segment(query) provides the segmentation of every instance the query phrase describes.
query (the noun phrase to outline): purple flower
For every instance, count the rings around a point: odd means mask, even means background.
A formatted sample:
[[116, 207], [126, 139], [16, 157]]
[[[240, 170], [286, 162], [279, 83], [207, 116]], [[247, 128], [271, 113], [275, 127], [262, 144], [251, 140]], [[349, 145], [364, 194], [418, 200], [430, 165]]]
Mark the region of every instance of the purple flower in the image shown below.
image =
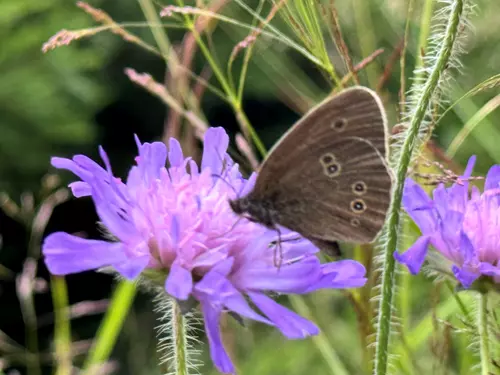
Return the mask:
[[467, 180], [471, 175], [475, 160], [474, 155], [469, 160], [463, 177], [447, 189], [442, 183], [434, 191], [432, 200], [425, 191], [411, 179], [406, 180], [403, 197], [403, 204], [405, 209], [421, 230], [422, 235], [404, 254], [394, 253], [395, 258], [400, 262], [406, 265], [412, 274], [417, 274], [424, 262], [430, 244], [445, 258], [452, 263], [451, 269], [456, 278], [464, 287], [469, 288], [475, 280], [482, 276], [491, 277], [495, 283], [500, 281], [500, 165], [496, 165], [490, 168], [486, 178], [483, 194], [474, 186], [470, 194]]
[[[277, 233], [262, 226], [237, 217], [230, 208], [228, 199], [245, 194], [252, 188], [256, 174], [245, 180], [226, 152], [229, 140], [223, 128], [211, 128], [206, 132], [201, 170], [191, 158], [184, 158], [180, 145], [174, 138], [170, 140], [169, 149], [161, 142], [141, 144], [136, 138], [139, 151], [137, 165], [132, 167], [125, 182], [113, 176], [107, 155], [101, 147], [100, 153], [105, 169], [85, 156], [76, 154], [72, 159], [52, 158], [54, 167], [70, 170], [82, 180], [69, 184], [75, 197], [91, 196], [101, 221], [117, 242], [83, 239], [63, 232], [53, 233], [46, 238], [43, 247], [44, 260], [52, 274], [63, 275], [110, 266], [127, 279], [134, 279], [144, 271], [164, 272], [166, 292], [181, 302], [193, 297], [201, 304], [212, 360], [222, 373], [234, 373], [234, 368], [222, 345], [219, 329], [220, 313], [231, 311], [239, 315], [274, 326], [290, 339], [296, 339], [319, 333], [317, 327], [312, 323], [283, 307], [267, 296], [267, 292], [303, 294], [324, 288], [350, 288], [365, 285], [365, 268], [355, 261], [345, 260], [321, 265], [315, 254], [318, 250], [309, 242], [301, 238], [295, 233], [282, 229], [282, 249], [283, 261], [279, 269], [275, 266], [272, 242], [277, 240]], [[258, 309], [251, 308], [249, 301]], [[169, 167], [164, 167], [168, 159]]]

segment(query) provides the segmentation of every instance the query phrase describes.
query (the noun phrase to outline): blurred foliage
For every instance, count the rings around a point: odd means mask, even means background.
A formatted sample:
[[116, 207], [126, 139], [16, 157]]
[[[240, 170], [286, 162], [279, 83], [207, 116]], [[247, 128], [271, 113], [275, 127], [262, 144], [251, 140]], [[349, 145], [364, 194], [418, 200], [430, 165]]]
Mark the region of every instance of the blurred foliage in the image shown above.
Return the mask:
[[61, 0], [38, 1], [34, 0], [5, 0], [0, 3], [0, 38], [1, 42], [0, 69], [3, 73], [0, 82], [0, 108], [1, 113], [0, 130], [0, 164], [1, 186], [12, 192], [36, 188], [41, 176], [46, 172], [51, 155], [80, 147], [93, 141], [96, 134], [93, 119], [97, 111], [109, 103], [110, 91], [98, 73], [116, 50], [116, 43], [110, 44], [104, 38], [99, 38], [100, 43], [88, 42], [62, 49], [56, 53], [44, 55], [41, 51], [42, 44], [71, 20], [71, 27], [79, 28], [91, 26], [92, 20], [70, 2]]
[[[0, 189], [8, 191], [15, 201], [24, 190], [38, 191], [41, 176], [47, 172], [51, 155], [96, 154], [97, 143], [104, 143], [119, 174], [124, 175], [134, 153], [133, 132], [140, 133], [144, 142], [164, 136], [165, 106], [128, 81], [122, 69], [129, 66], [152, 74], [158, 82], [164, 82], [165, 66], [160, 58], [106, 32], [42, 54], [41, 45], [61, 29], [79, 29], [95, 26], [95, 22], [72, 2], [61, 0], [1, 0], [0, 5], [0, 114]], [[460, 309], [446, 284], [436, 285], [424, 275], [404, 279], [404, 296], [411, 309], [400, 332], [395, 332], [395, 345], [403, 360], [394, 362], [397, 374], [470, 374], [471, 365], [477, 362], [475, 352], [468, 349], [470, 328], [459, 315]], [[331, 80], [306, 57], [274, 40], [259, 35], [249, 66], [242, 106], [264, 142], [268, 147], [308, 108], [331, 91]], [[349, 1], [335, 1], [343, 34], [355, 65], [379, 48], [385, 51], [359, 74], [361, 84], [373, 87], [377, 85], [404, 36], [408, 0]], [[243, 328], [228, 318], [223, 324], [226, 342], [242, 374], [278, 375], [327, 374], [331, 369], [310, 339], [291, 342], [269, 327], [253, 323]], [[448, 102], [452, 103], [479, 83], [500, 72], [499, 24], [500, 1], [477, 0], [477, 14], [470, 18], [476, 32], [468, 37], [467, 53], [462, 56], [463, 68], [453, 73]], [[351, 303], [340, 293], [321, 292], [304, 299], [332, 350], [344, 365], [348, 374], [367, 373], [363, 363], [368, 343], [360, 337], [361, 324]], [[136, 300], [112, 357], [119, 365], [116, 374], [158, 374], [154, 315], [148, 294], [141, 293]], [[460, 169], [471, 154], [479, 155], [475, 174], [482, 175], [492, 163], [500, 163], [500, 112], [495, 110], [477, 123], [458, 151], [450, 168]], [[432, 139], [443, 153], [463, 127], [486, 103], [500, 94], [497, 87], [464, 99], [441, 120]], [[96, 237], [95, 214], [89, 201], [69, 202], [56, 209], [47, 230], [81, 231]], [[22, 268], [22, 257], [27, 253], [28, 237], [22, 224], [1, 214], [0, 227], [6, 246], [0, 251], [0, 263], [8, 263], [16, 275]], [[207, 44], [223, 70], [235, 46], [250, 33], [237, 25], [211, 20]], [[109, 297], [111, 278], [102, 274], [86, 273], [68, 277], [70, 304]], [[14, 278], [8, 279], [0, 290], [0, 328], [23, 344], [24, 328], [16, 296]], [[233, 135], [239, 129], [230, 105], [208, 90], [202, 98], [200, 111], [212, 126], [225, 126]], [[399, 61], [397, 57], [380, 92], [393, 125], [398, 124], [400, 75]], [[410, 77], [419, 57], [418, 45], [424, 1], [414, 1], [407, 51], [405, 77]], [[100, 1], [90, 4], [104, 8], [117, 22], [145, 21], [139, 4], [130, 0], [117, 3]], [[75, 341], [94, 337], [101, 313], [72, 320], [72, 334]], [[251, 24], [253, 19], [236, 1], [222, 1], [221, 14], [242, 23]], [[340, 78], [347, 73], [340, 55], [327, 37], [326, 51]], [[40, 326], [40, 347], [45, 354], [51, 349], [52, 324], [45, 323]], [[51, 315], [51, 298], [44, 292], [36, 296], [37, 311], [43, 316]], [[271, 23], [299, 43], [295, 30], [278, 14]], [[148, 27], [126, 28], [156, 47], [156, 40]], [[172, 42], [179, 48], [184, 39], [184, 29], [166, 29]], [[198, 74], [207, 66], [205, 58], [197, 50], [192, 69]], [[202, 374], [215, 374], [204, 345]], [[265, 18], [275, 1], [265, 1], [261, 14]], [[241, 71], [242, 52], [234, 63], [233, 72]], [[371, 297], [373, 282], [358, 293]], [[50, 374], [50, 360], [44, 360], [44, 370]], [[21, 368], [19, 357], [14, 357], [13, 368]], [[253, 9], [258, 8], [258, 1], [245, 1]], [[85, 356], [77, 354], [75, 363], [81, 365]], [[411, 225], [408, 235], [414, 236], [417, 230]], [[41, 277], [48, 278], [41, 262]], [[448, 325], [462, 333], [449, 333]], [[210, 83], [219, 88], [213, 74]], [[427, 158], [437, 158], [436, 154], [427, 152]], [[166, 3], [156, 4], [157, 13]]]

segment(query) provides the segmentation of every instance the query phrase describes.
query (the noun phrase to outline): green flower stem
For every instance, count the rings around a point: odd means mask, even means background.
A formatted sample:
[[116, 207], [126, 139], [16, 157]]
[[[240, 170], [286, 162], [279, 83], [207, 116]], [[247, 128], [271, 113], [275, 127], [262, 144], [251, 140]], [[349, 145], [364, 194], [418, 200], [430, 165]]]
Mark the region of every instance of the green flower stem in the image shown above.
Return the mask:
[[491, 374], [490, 369], [490, 353], [488, 332], [487, 309], [488, 301], [486, 292], [479, 294], [478, 301], [478, 330], [480, 349], [481, 371], [481, 375], [487, 375]]
[[187, 325], [186, 318], [182, 314], [177, 304], [174, 300], [170, 300], [170, 311], [172, 322], [172, 328], [171, 337], [173, 345], [173, 356], [175, 375], [189, 375], [187, 359], [188, 358]]
[[119, 283], [113, 294], [109, 307], [97, 333], [95, 341], [84, 365], [83, 375], [90, 375], [97, 371], [99, 366], [107, 360], [116, 342], [119, 333], [127, 315], [129, 309], [133, 301], [136, 291], [136, 285], [132, 282], [124, 280]]
[[[376, 37], [377, 33], [373, 31], [376, 30], [376, 26], [374, 25], [371, 12], [371, 8], [365, 0], [355, 0], [353, 3], [353, 11], [359, 46], [362, 58], [369, 56], [377, 49], [377, 42]], [[377, 84], [380, 73], [376, 61], [365, 68], [365, 69], [368, 80], [369, 86], [375, 88]]]
[[51, 288], [55, 319], [54, 335], [55, 347], [55, 353], [57, 364], [57, 368], [56, 375], [70, 375], [72, 370], [71, 345], [71, 335], [69, 313], [67, 287], [64, 277], [56, 276], [51, 276]]
[[[324, 333], [320, 333], [320, 334], [311, 338], [316, 347], [323, 357], [330, 370], [331, 374], [336, 375], [348, 375], [349, 373], [345, 367], [332, 346], [328, 341]], [[304, 300], [301, 296], [290, 295], [289, 300], [293, 308], [301, 315], [305, 317], [308, 317], [312, 315], [310, 310]]]
[[[187, 16], [184, 17], [186, 28], [191, 32], [197, 43], [200, 50], [210, 66], [213, 72], [226, 94], [228, 102], [232, 107], [238, 121], [245, 135], [250, 135], [252, 141], [253, 141], [262, 157], [264, 157], [266, 153], [265, 147], [252, 126], [249, 121], [241, 106], [241, 99], [226, 77], [213, 57], [208, 47], [202, 39], [193, 21]], [[184, 6], [183, 1], [178, 1], [179, 6]]]
[[420, 97], [417, 102], [415, 110], [409, 126], [406, 132], [396, 169], [396, 181], [391, 205], [389, 212], [387, 226], [387, 239], [384, 252], [384, 265], [382, 277], [382, 292], [378, 315], [378, 323], [376, 335], [376, 345], [374, 375], [386, 375], [388, 364], [388, 347], [391, 327], [392, 311], [395, 277], [395, 260], [393, 256], [397, 246], [400, 217], [400, 213], [404, 184], [407, 172], [416, 143], [421, 124], [426, 114], [432, 96], [437, 86], [442, 73], [448, 61], [457, 35], [458, 27], [463, 8], [463, 0], [456, 0], [452, 6], [443, 42], [439, 51], [436, 62], [424, 86]]
[[423, 67], [424, 63], [422, 54], [426, 52], [427, 44], [430, 31], [431, 27], [431, 23], [434, 0], [425, 0], [424, 9], [423, 7], [421, 18], [420, 26], [419, 41], [416, 53], [417, 59], [416, 70], [417, 70]]
[[[171, 44], [165, 32], [163, 27], [149, 27], [161, 53], [166, 63], [170, 63], [174, 65], [175, 68], [179, 66], [179, 60], [175, 51], [171, 48]], [[161, 25], [161, 20], [151, 0], [138, 0], [140, 6], [149, 24], [154, 25]]]
[[208, 48], [203, 41], [195, 28], [193, 24], [188, 25], [196, 40], [200, 49], [226, 93], [228, 100], [232, 107], [238, 121], [242, 127], [244, 132], [248, 131], [261, 156], [265, 156], [266, 150], [264, 145], [258, 136], [241, 107], [241, 101], [239, 100], [215, 61], [212, 57]]

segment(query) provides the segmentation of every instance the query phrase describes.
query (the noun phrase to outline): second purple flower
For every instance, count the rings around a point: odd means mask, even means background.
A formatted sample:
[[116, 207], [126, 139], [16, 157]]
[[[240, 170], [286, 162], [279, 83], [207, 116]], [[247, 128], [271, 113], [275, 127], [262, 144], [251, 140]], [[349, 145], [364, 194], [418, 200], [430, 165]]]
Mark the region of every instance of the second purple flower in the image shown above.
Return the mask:
[[407, 179], [403, 197], [403, 204], [405, 209], [421, 230], [422, 236], [403, 254], [395, 253], [396, 259], [407, 266], [412, 275], [418, 273], [423, 264], [430, 246], [434, 247], [450, 264], [451, 270], [459, 282], [466, 288], [470, 287], [474, 281], [481, 277], [491, 278], [493, 282], [500, 283], [500, 164], [491, 167], [486, 177], [483, 194], [474, 185], [469, 193], [468, 179], [471, 175], [475, 160], [474, 155], [469, 160], [463, 176], [458, 181], [448, 188], [441, 184], [434, 191], [432, 200], [424, 190], [411, 179]]

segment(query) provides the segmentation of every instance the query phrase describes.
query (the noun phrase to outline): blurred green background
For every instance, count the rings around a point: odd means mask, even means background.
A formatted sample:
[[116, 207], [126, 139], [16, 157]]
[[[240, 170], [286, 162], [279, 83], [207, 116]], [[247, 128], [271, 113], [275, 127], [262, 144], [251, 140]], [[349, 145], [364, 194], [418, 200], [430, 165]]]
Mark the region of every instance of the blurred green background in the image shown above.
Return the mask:
[[[97, 158], [97, 145], [102, 145], [110, 156], [116, 176], [125, 176], [135, 154], [134, 133], [143, 141], [162, 140], [168, 132], [169, 109], [160, 100], [130, 81], [123, 71], [128, 67], [151, 74], [158, 82], [165, 82], [165, 63], [161, 58], [107, 30], [43, 54], [42, 45], [61, 29], [75, 30], [96, 26], [96, 22], [70, 0], [0, 0], [0, 191], [6, 192], [1, 196], [0, 227], [2, 241], [0, 260], [0, 370], [25, 372], [29, 355], [24, 351], [26, 320], [16, 283], [28, 255], [37, 259], [39, 238], [32, 238], [31, 225], [43, 198], [57, 186], [69, 182], [72, 177], [65, 173], [60, 180], [45, 175], [54, 172], [49, 163], [51, 155], [66, 156], [81, 153]], [[370, 324], [372, 316], [368, 313], [364, 322], [345, 294], [339, 291], [317, 293], [305, 298], [311, 317], [325, 333], [318, 340], [286, 341], [273, 329], [255, 323], [242, 328], [229, 319], [224, 323], [225, 341], [242, 374], [332, 374], [327, 358], [335, 357], [343, 364], [346, 374], [366, 374], [369, 338], [364, 338], [363, 324]], [[268, 149], [307, 108], [330, 93], [331, 83], [310, 61], [283, 44], [259, 36], [249, 65], [242, 106], [249, 119]], [[475, 357], [466, 350], [468, 339], [461, 336], [455, 337], [438, 318], [454, 319], [451, 325], [459, 325], [458, 310], [445, 284], [435, 287], [423, 275], [405, 280], [406, 304], [410, 311], [405, 317], [403, 339], [396, 338], [395, 343], [407, 366], [395, 361], [395, 374], [467, 374]], [[404, 37], [408, 0], [348, 0], [335, 2], [341, 28], [355, 65], [379, 48], [384, 50], [359, 76], [362, 84], [379, 90], [393, 126], [398, 122], [398, 92], [400, 88], [400, 68], [397, 50]], [[493, 163], [500, 163], [500, 134], [499, 89], [494, 87], [460, 102], [439, 124], [432, 138], [438, 153], [428, 156], [458, 171], [472, 153], [479, 156], [475, 174], [482, 175]], [[462, 68], [453, 72], [447, 96], [452, 103], [483, 80], [500, 73], [500, 1], [477, 0], [476, 14], [470, 17], [474, 32], [468, 32], [465, 53], [461, 56]], [[112, 356], [112, 372], [119, 374], [157, 374], [164, 370], [157, 367], [155, 320], [150, 296], [141, 292], [136, 299]], [[70, 304], [96, 302], [76, 306], [72, 326], [76, 366], [81, 363], [98, 326], [114, 283], [111, 276], [90, 272], [67, 277]], [[57, 206], [40, 236], [56, 231], [81, 232], [93, 238], [99, 237], [96, 214], [89, 199], [61, 199], [65, 202]], [[35, 325], [44, 373], [51, 373], [53, 314], [47, 271], [40, 260], [34, 303], [38, 319]], [[102, 9], [117, 22], [135, 23], [140, 26], [126, 29], [155, 47], [156, 42], [139, 1], [91, 1], [91, 5]], [[224, 67], [235, 45], [248, 35], [248, 31], [232, 24], [212, 22], [207, 28], [210, 34], [208, 42], [220, 65]], [[211, 126], [224, 126], [233, 138], [239, 128], [231, 106], [208, 89], [202, 96], [200, 111]], [[433, 1], [415, 0], [409, 28], [406, 64], [407, 89], [416, 62], [423, 8]], [[235, 1], [205, 1], [218, 7], [218, 12], [239, 22], [252, 23], [252, 17]], [[479, 119], [451, 162], [439, 158], [466, 124]], [[165, 28], [177, 51], [181, 50], [187, 34], [183, 28]], [[337, 51], [331, 42], [327, 47], [328, 56], [342, 78], [347, 72]], [[197, 75], [206, 70], [206, 60], [197, 49], [191, 65]], [[357, 295], [370, 307], [373, 281]], [[204, 347], [202, 374], [215, 374]], [[278, 15], [272, 22], [288, 35], [294, 35]], [[184, 145], [195, 155], [199, 144], [186, 136]], [[351, 252], [367, 263], [371, 249]], [[262, 13], [265, 18], [272, 2], [265, 1]], [[154, 2], [156, 13], [169, 2]], [[246, 1], [252, 9], [258, 6], [258, 1]], [[235, 71], [241, 68], [241, 56], [235, 63]], [[213, 74], [209, 81], [218, 88]], [[329, 347], [327, 356], [320, 348]], [[441, 6], [435, 2], [433, 12]], [[190, 125], [181, 121], [184, 129]]]

